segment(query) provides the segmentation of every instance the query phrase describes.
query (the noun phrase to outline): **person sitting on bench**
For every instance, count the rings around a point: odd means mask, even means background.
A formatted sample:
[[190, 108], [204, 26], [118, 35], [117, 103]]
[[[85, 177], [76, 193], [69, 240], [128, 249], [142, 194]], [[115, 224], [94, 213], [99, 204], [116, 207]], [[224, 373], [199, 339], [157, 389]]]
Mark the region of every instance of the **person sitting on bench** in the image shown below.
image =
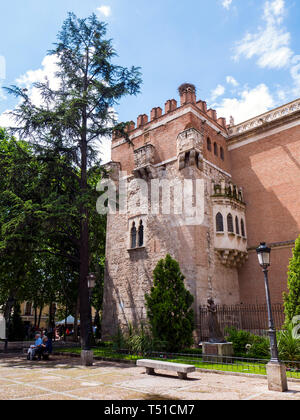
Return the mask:
[[36, 333], [35, 336], [35, 344], [31, 346], [30, 347], [28, 351], [27, 359], [32, 361], [37, 354], [38, 356], [41, 349], [42, 343], [42, 339], [39, 333]]
[[44, 336], [42, 340], [42, 344], [41, 345], [37, 351], [38, 360], [41, 360], [42, 357], [45, 360], [49, 359], [49, 356], [52, 352], [52, 344], [51, 340], [49, 340], [47, 336]]

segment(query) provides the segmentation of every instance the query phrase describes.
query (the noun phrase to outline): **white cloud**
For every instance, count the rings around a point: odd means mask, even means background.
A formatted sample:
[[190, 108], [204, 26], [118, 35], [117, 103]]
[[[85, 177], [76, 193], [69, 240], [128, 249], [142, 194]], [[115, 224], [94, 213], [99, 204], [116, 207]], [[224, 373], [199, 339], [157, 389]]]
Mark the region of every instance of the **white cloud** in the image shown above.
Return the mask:
[[111, 7], [106, 5], [103, 5], [99, 7], [98, 6], [97, 10], [99, 13], [106, 17], [109, 17], [111, 14]]
[[224, 94], [225, 92], [225, 88], [220, 83], [215, 89], [211, 91], [211, 97], [212, 101], [213, 101]]
[[238, 59], [242, 56], [250, 59], [256, 56], [258, 65], [263, 68], [275, 68], [279, 69], [288, 66], [294, 53], [293, 52], [290, 47], [291, 34], [280, 26], [285, 14], [285, 4], [284, 0], [277, 0], [269, 1], [269, 0], [265, 2], [263, 15], [264, 25], [263, 27], [259, 27], [255, 34], [248, 33], [237, 45], [235, 59]]
[[12, 111], [8, 110], [0, 114], [0, 127], [3, 128], [8, 128], [15, 125], [11, 118], [7, 113]]
[[51, 89], [58, 89], [60, 85], [60, 80], [56, 77], [56, 73], [58, 70], [57, 61], [57, 57], [53, 55], [47, 56], [43, 59], [41, 68], [36, 70], [30, 70], [16, 80], [17, 86], [28, 89], [29, 93], [28, 94], [35, 106], [39, 106], [44, 102], [40, 94], [38, 89], [33, 86], [34, 83], [43, 82], [48, 81]]
[[219, 115], [226, 118], [229, 121], [230, 116], [233, 116], [236, 124], [247, 120], [263, 113], [275, 107], [276, 105], [275, 101], [268, 88], [265, 84], [261, 84], [256, 87], [252, 89], [246, 88], [239, 92], [238, 98], [224, 98], [220, 104], [215, 107]]
[[230, 76], [228, 76], [226, 77], [226, 81], [229, 85], [230, 84], [235, 87], [239, 86], [239, 84], [234, 77]]
[[224, 0], [222, 1], [222, 5], [225, 9], [229, 10], [232, 3], [232, 0]]
[[[29, 91], [27, 93], [34, 105], [39, 106], [44, 102], [37, 88], [34, 87], [33, 84], [39, 82], [44, 82], [48, 79], [49, 84], [52, 89], [58, 89], [60, 83], [55, 74], [56, 74], [58, 68], [56, 63], [57, 59], [55, 56], [46, 56], [42, 62], [42, 67], [36, 70], [30, 70], [16, 79], [15, 83], [18, 87], [25, 88]], [[15, 126], [15, 122], [9, 114], [13, 110], [7, 110], [0, 115], [0, 127], [8, 127]]]
[[291, 73], [291, 75], [294, 81], [294, 87], [292, 91], [295, 96], [300, 96], [300, 55], [295, 55], [292, 60], [292, 64], [293, 64], [290, 71]]
[[262, 68], [277, 69], [287, 68], [295, 85], [285, 88], [285, 95], [283, 95], [283, 90], [279, 88], [279, 97], [291, 98], [296, 96], [300, 96], [300, 55], [297, 55], [291, 48], [291, 34], [282, 25], [284, 19], [286, 15], [286, 7], [285, 0], [265, 0], [262, 18], [264, 23], [263, 27], [258, 27], [256, 33], [247, 33], [243, 39], [237, 43], [235, 50], [235, 59], [237, 60], [242, 56], [248, 59], [256, 57], [258, 66]]

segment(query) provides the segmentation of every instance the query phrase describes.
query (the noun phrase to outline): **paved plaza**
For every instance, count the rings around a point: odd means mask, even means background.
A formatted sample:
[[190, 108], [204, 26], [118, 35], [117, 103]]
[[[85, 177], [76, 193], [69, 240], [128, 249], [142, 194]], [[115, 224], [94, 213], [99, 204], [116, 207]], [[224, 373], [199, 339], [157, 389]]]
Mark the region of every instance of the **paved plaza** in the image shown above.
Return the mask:
[[262, 378], [226, 375], [206, 372], [198, 372], [192, 373], [187, 381], [178, 379], [175, 372], [174, 376], [161, 371], [162, 375], [150, 376], [145, 375], [144, 369], [129, 365], [110, 362], [97, 361], [93, 367], [88, 368], [80, 365], [80, 359], [55, 356], [48, 362], [28, 362], [24, 356], [2, 356], [0, 358], [0, 400], [7, 400], [160, 400], [272, 400], [276, 399], [295, 400], [300, 400], [300, 382], [289, 382], [290, 391], [284, 394], [268, 391], [266, 379]]

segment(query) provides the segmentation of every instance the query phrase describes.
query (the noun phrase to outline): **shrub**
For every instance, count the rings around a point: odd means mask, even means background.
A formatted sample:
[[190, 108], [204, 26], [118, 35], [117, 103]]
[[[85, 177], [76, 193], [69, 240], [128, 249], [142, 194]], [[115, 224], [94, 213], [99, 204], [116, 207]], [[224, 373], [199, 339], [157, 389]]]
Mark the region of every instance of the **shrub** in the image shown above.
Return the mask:
[[147, 330], [143, 324], [141, 324], [141, 327], [135, 330], [131, 330], [130, 334], [127, 341], [129, 351], [135, 354], [140, 354], [145, 355], [143, 354], [151, 353], [155, 347], [154, 342], [150, 334]]
[[294, 324], [290, 323], [285, 330], [279, 332], [277, 338], [278, 336], [278, 341], [279, 355], [280, 359], [284, 361], [300, 361], [300, 339], [296, 339], [293, 334]]
[[238, 330], [234, 327], [225, 329], [227, 334], [226, 340], [233, 343], [234, 355], [238, 357], [244, 357], [258, 359], [270, 359], [270, 344], [268, 338], [255, 335], [247, 331], [242, 330]]
[[116, 335], [112, 337], [113, 343], [113, 349], [117, 351], [123, 350], [127, 349], [128, 344], [126, 339], [120, 327], [118, 327], [118, 330]]
[[269, 359], [270, 357], [270, 342], [268, 338], [264, 337], [258, 336], [251, 334], [251, 338], [250, 339], [251, 343], [251, 347], [247, 353], [247, 357], [257, 359]]
[[171, 352], [175, 352], [192, 345], [193, 343], [194, 317], [194, 312], [191, 307], [193, 303], [194, 299], [190, 292], [185, 288], [184, 281], [184, 277], [181, 272], [178, 262], [169, 255], [167, 255], [166, 259], [159, 261], [153, 273], [154, 277], [154, 286], [152, 287], [150, 295], [145, 295], [148, 319], [151, 327], [152, 336], [155, 341], [165, 345], [165, 350]]
[[225, 332], [226, 336], [226, 340], [233, 343], [234, 355], [238, 357], [242, 357], [246, 355], [246, 345], [248, 344], [252, 344], [252, 340], [251, 333], [248, 332], [243, 330], [238, 330], [234, 327], [229, 327], [231, 328], [226, 328]]
[[295, 316], [300, 315], [300, 236], [296, 241], [294, 250], [293, 251], [293, 257], [290, 261], [288, 275], [288, 285], [289, 293], [284, 293], [284, 300], [286, 320], [285, 324], [288, 328], [288, 326]]

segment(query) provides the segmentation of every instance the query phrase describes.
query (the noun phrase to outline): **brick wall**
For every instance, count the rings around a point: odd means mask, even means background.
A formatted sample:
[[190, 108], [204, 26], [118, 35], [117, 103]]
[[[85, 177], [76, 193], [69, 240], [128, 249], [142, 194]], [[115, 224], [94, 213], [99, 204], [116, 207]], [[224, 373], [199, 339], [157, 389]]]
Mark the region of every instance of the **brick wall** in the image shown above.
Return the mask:
[[[300, 233], [300, 127], [298, 126], [269, 136], [267, 132], [265, 138], [243, 146], [231, 151], [232, 173], [235, 182], [243, 186], [245, 194], [247, 207], [248, 244], [249, 248], [258, 246], [261, 241], [271, 244], [295, 240]], [[256, 254], [250, 252], [249, 259], [245, 266], [240, 271], [241, 300], [248, 303], [264, 302], [263, 280], [261, 271], [258, 266]], [[270, 274], [272, 299], [274, 303], [282, 302], [282, 292], [286, 290], [287, 280], [287, 267], [289, 263], [289, 259], [292, 255], [292, 245], [287, 248], [279, 247], [272, 250], [272, 264]]]

